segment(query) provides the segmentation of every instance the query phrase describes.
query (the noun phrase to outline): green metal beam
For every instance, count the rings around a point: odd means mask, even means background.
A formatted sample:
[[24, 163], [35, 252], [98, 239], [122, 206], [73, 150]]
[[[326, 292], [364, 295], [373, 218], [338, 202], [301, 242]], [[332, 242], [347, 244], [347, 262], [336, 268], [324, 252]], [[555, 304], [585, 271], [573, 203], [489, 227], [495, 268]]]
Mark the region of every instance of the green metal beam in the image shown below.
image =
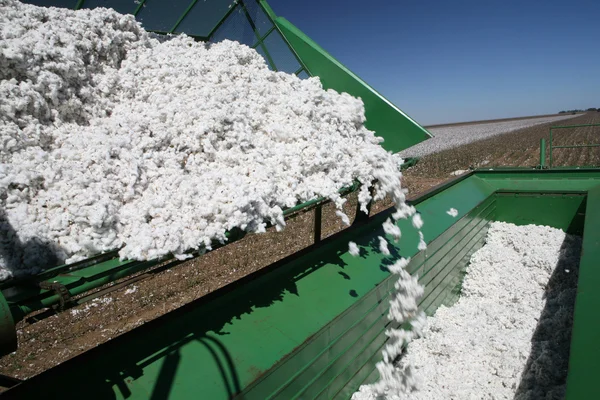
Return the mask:
[[259, 38], [257, 42], [252, 46], [250, 47], [254, 48], [258, 47], [258, 45], [262, 43], [267, 36], [276, 29], [275, 26], [272, 26], [265, 34], [260, 37]]
[[176, 29], [179, 25], [193, 8], [196, 4], [198, 0], [192, 0], [192, 1], [185, 11], [184, 12], [179, 18], [171, 29], [169, 33], [174, 33]]
[[586, 145], [575, 145], [557, 146], [552, 146], [553, 149], [564, 148], [582, 148], [591, 147], [589, 148], [596, 147], [600, 147], [600, 144], [590, 144]]
[[381, 146], [394, 153], [403, 150], [431, 137], [431, 134], [348, 69], [297, 28], [284, 18], [278, 17], [275, 22], [280, 32], [293, 50], [310, 75], [319, 77], [325, 89], [333, 89], [339, 92], [346, 92], [363, 100], [365, 107], [366, 127], [385, 139]]
[[540, 168], [544, 169], [547, 166], [545, 165], [546, 159], [546, 142], [545, 138], [541, 138], [540, 141], [540, 162], [539, 164]]
[[138, 16], [137, 15], [145, 5], [146, 1], [147, 0], [140, 0], [137, 7], [134, 12], [133, 15], [136, 16]]
[[229, 17], [235, 10], [238, 6], [238, 3], [237, 5], [235, 0], [228, 11], [217, 23], [210, 31], [208, 35], [207, 35], [210, 39], [214, 34]]
[[244, 1], [240, 1], [240, 5], [253, 31], [255, 36], [258, 41], [258, 45], [260, 46], [264, 53], [266, 57], [269, 64], [274, 71], [278, 71], [278, 68], [271, 55], [270, 52], [260, 36], [256, 26], [249, 13], [245, 5]]
[[600, 124], [580, 124], [578, 125], [567, 125], [557, 126], [553, 126], [549, 129], [557, 130], [555, 129], [568, 129], [584, 127], [600, 127]]
[[600, 398], [600, 388], [598, 384], [600, 352], [600, 328], [597, 322], [600, 303], [600, 185], [588, 191], [588, 196], [578, 281], [577, 294], [575, 306], [566, 393], [566, 400], [591, 399]]

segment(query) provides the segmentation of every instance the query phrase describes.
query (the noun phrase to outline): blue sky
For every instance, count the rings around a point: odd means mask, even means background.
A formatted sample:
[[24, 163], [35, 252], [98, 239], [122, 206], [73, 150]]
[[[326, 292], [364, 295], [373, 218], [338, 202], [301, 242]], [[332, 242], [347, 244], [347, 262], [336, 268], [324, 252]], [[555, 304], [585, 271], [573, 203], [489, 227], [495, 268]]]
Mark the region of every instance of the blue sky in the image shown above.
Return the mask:
[[268, 0], [275, 12], [291, 21], [335, 57], [421, 124], [428, 124], [555, 113], [564, 109], [600, 107], [600, 0], [551, 1], [515, 0], [448, 1], [340, 0]]

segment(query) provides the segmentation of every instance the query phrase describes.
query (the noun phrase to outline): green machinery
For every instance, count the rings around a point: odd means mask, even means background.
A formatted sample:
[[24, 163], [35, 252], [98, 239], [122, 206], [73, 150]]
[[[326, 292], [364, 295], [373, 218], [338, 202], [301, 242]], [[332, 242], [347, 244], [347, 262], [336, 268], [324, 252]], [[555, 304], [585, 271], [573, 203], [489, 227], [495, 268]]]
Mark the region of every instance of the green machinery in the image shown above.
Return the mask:
[[[266, 268], [105, 343], [39, 375], [14, 385], [1, 395], [8, 398], [62, 398], [185, 399], [348, 398], [362, 384], [377, 380], [376, 365], [386, 338], [388, 297], [393, 287], [393, 278], [384, 266], [386, 261], [378, 250], [377, 236], [385, 236], [380, 225], [392, 213], [388, 210], [369, 218], [358, 218], [352, 227], [321, 241], [317, 236], [313, 245]], [[460, 294], [461, 279], [471, 254], [482, 246], [490, 222], [496, 220], [524, 224], [533, 223], [553, 226], [584, 236], [567, 387], [567, 399], [600, 397], [595, 381], [600, 350], [596, 340], [600, 335], [594, 317], [600, 305], [600, 294], [594, 289], [600, 285], [600, 169], [549, 169], [522, 169], [477, 170], [444, 184], [412, 202], [425, 220], [423, 231], [428, 249], [417, 253], [418, 234], [407, 220], [397, 222], [404, 233], [400, 243], [389, 242], [393, 257], [413, 257], [408, 269], [418, 276], [427, 289], [420, 306], [430, 314], [442, 304], [452, 304]], [[326, 87], [360, 96], [365, 103], [368, 127], [384, 137], [387, 150], [400, 151], [430, 137], [427, 132], [333, 58], [288, 21], [276, 16], [264, 0], [162, 2], [149, 0], [137, 3], [112, 0], [33, 1], [33, 3], [77, 8], [103, 6], [134, 14], [147, 28], [160, 33], [186, 33], [200, 40], [235, 39], [254, 47], [265, 57], [271, 68], [306, 76], [319, 76]], [[4, 282], [0, 287], [0, 349], [5, 355], [16, 347], [15, 323], [34, 311], [58, 312], [95, 297], [87, 292], [120, 279], [119, 288], [143, 278], [146, 270], [155, 271], [176, 266], [177, 261], [120, 262], [112, 252], [73, 265], [56, 267], [31, 278]], [[318, 199], [285, 211], [288, 216], [315, 208], [315, 231], [320, 231], [320, 209], [326, 200]], [[348, 240], [358, 243], [362, 254], [357, 258], [348, 255]], [[445, 212], [456, 207], [460, 213], [455, 219]], [[230, 231], [231, 242], [243, 234]]]

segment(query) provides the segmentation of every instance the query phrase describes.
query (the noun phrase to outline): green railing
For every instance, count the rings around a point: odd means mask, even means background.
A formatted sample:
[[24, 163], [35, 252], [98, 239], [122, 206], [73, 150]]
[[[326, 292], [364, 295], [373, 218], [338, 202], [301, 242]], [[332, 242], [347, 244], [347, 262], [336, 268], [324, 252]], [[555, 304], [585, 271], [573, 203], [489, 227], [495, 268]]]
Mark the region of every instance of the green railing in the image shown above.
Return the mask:
[[[549, 132], [549, 167], [552, 168], [553, 166], [553, 149], [579, 148], [587, 148], [600, 147], [600, 143], [591, 144], [573, 145], [569, 145], [553, 146], [553, 130], [564, 129], [572, 129], [588, 127], [600, 127], [600, 124], [581, 124], [579, 125], [557, 126], [550, 127]], [[544, 162], [541, 162], [542, 167]]]

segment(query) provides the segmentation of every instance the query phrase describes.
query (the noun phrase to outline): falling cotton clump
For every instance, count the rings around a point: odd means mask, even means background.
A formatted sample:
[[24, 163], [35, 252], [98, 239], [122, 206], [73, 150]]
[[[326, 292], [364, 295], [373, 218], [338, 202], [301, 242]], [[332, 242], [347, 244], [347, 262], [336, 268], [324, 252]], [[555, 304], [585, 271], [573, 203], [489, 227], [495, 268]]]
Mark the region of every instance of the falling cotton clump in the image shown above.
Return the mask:
[[356, 243], [351, 241], [348, 243], [349, 247], [349, 254], [355, 257], [359, 256], [360, 252], [360, 251]]
[[452, 217], [454, 217], [454, 218], [458, 216], [458, 210], [454, 208], [450, 208], [446, 213]]
[[302, 80], [293, 75], [270, 71], [261, 56], [250, 48], [228, 40], [217, 44], [199, 43], [183, 35], [159, 42], [144, 31], [134, 18], [106, 9], [76, 11], [32, 6], [9, 0], [0, 0], [0, 230], [0, 279], [33, 272], [51, 264], [74, 262], [104, 251], [119, 249], [121, 258], [144, 260], [170, 254], [185, 258], [186, 252], [226, 240], [225, 232], [236, 227], [253, 232], [264, 232], [267, 222], [283, 228], [283, 209], [320, 196], [332, 199], [340, 211], [344, 201], [337, 192], [357, 180], [364, 184], [358, 197], [363, 211], [371, 197], [367, 186], [376, 179], [376, 199], [391, 194], [400, 215], [412, 215], [412, 208], [404, 204], [404, 194], [400, 189], [399, 158], [388, 153], [379, 144], [382, 140], [364, 127], [364, 107], [360, 99], [323, 88], [317, 78]]

